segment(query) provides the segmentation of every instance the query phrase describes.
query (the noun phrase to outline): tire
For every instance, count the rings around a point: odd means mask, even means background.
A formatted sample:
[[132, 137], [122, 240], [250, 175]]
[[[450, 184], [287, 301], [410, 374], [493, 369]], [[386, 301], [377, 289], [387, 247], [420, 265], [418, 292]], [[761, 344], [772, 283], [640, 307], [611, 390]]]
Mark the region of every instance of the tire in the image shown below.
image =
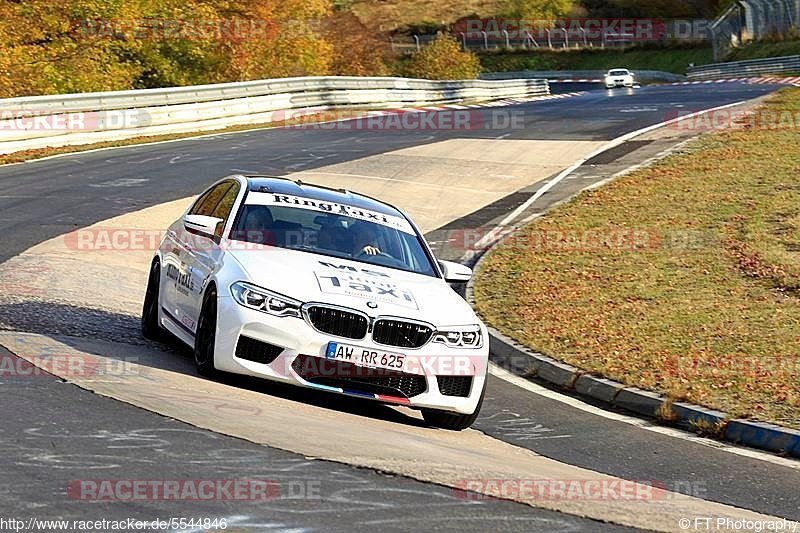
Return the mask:
[[151, 340], [162, 341], [165, 337], [165, 331], [162, 327], [159, 321], [159, 302], [160, 280], [160, 262], [157, 260], [152, 263], [148, 279], [147, 287], [141, 315], [141, 330], [144, 337]]
[[426, 423], [431, 426], [454, 431], [461, 431], [470, 427], [478, 417], [481, 409], [485, 394], [486, 388], [485, 383], [479, 401], [473, 414], [461, 414], [444, 411], [429, 409], [422, 409], [421, 412]]
[[202, 310], [199, 318], [197, 330], [195, 338], [194, 355], [194, 360], [198, 373], [203, 376], [209, 378], [214, 378], [218, 376], [218, 372], [214, 365], [214, 359], [217, 319], [217, 293], [215, 287], [211, 286], [206, 293], [203, 300]]

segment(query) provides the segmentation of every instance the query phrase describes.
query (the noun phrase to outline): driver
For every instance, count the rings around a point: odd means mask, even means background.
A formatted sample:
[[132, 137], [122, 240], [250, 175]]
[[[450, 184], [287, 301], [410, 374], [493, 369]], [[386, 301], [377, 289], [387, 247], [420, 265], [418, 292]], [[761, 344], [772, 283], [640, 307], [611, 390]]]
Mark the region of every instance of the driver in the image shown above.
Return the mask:
[[353, 250], [352, 254], [356, 256], [364, 254], [369, 255], [378, 255], [382, 253], [377, 244], [377, 236], [371, 224], [362, 222], [358, 222], [353, 225], [351, 229], [353, 238]]
[[242, 225], [242, 236], [245, 241], [258, 244], [274, 244], [274, 237], [271, 231], [274, 221], [270, 210], [264, 206], [248, 206]]

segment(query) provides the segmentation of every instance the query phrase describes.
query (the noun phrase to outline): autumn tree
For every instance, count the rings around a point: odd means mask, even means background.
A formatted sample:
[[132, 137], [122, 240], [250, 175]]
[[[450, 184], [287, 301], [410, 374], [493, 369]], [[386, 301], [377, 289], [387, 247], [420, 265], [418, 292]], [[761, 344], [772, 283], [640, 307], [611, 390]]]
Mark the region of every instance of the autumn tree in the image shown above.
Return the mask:
[[224, 44], [229, 62], [226, 69], [226, 77], [235, 80], [244, 80], [275, 77], [321, 75], [329, 73], [333, 59], [333, 46], [319, 35], [316, 28], [320, 20], [331, 13], [331, 0], [235, 0], [228, 3], [227, 11], [230, 15], [256, 21], [262, 21], [274, 28], [273, 34], [264, 37], [229, 41]]
[[405, 70], [407, 77], [441, 80], [468, 79], [475, 79], [481, 71], [480, 61], [474, 53], [462, 50], [460, 45], [456, 39], [450, 35], [439, 33], [432, 43], [413, 55]]
[[387, 60], [390, 53], [388, 35], [383, 35], [368, 28], [350, 11], [337, 10], [324, 20], [321, 26], [322, 34], [332, 47], [333, 51], [332, 62], [330, 68], [332, 73], [337, 75], [358, 76], [370, 76], [384, 75], [388, 73]]
[[76, 0], [61, 2], [41, 0], [0, 3], [0, 96], [79, 92], [129, 88], [138, 74], [136, 66], [119, 60], [115, 50], [115, 44], [111, 39], [88, 40], [81, 34], [80, 20], [109, 19], [120, 17], [125, 9], [122, 0]]
[[332, 0], [8, 0], [0, 3], [0, 97], [161, 87], [281, 77], [337, 74], [372, 75], [385, 74], [384, 50], [386, 43], [372, 34], [349, 12], [332, 10]]
[[548, 21], [564, 17], [570, 14], [575, 7], [575, 3], [571, 0], [509, 0], [509, 16], [516, 19], [523, 19], [531, 21]]

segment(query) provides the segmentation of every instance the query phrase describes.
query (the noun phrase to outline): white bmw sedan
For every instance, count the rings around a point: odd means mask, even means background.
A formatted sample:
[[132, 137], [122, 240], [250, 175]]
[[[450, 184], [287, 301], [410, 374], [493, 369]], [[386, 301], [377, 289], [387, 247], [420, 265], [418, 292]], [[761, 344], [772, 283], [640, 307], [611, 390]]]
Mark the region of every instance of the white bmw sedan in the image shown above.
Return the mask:
[[410, 219], [394, 207], [362, 195], [273, 177], [238, 175], [222, 179], [203, 192], [182, 217], [170, 226], [151, 264], [142, 315], [142, 331], [147, 338], [160, 338], [165, 330], [194, 349], [195, 364], [201, 375], [212, 376], [220, 371], [259, 377], [325, 391], [420, 409], [426, 421], [434, 426], [457, 430], [469, 427], [478, 415], [484, 395], [489, 352], [487, 330], [471, 308], [448, 284], [468, 281], [472, 270], [459, 264], [436, 260], [422, 235]]
[[635, 84], [633, 73], [626, 69], [610, 69], [604, 77], [604, 81], [605, 87], [609, 89], [617, 87], [625, 87], [632, 88]]

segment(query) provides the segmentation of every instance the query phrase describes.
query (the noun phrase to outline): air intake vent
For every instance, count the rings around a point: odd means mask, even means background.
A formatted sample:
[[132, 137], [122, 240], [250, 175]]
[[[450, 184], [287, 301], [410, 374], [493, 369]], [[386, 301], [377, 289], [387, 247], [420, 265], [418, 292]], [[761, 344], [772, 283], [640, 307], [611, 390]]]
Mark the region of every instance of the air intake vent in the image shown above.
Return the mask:
[[269, 364], [273, 362], [284, 349], [281, 347], [277, 346], [244, 336], [240, 336], [238, 340], [235, 353], [236, 357], [255, 362], [265, 364]]
[[472, 385], [473, 377], [471, 376], [437, 376], [437, 381], [439, 389], [442, 395], [458, 397], [468, 397]]
[[427, 390], [427, 382], [424, 376], [399, 372], [376, 368], [367, 368], [340, 361], [329, 361], [323, 358], [301, 355], [294, 360], [292, 367], [295, 372], [307, 381], [318, 384], [370, 393], [395, 396], [399, 395], [408, 398], [421, 394]]

